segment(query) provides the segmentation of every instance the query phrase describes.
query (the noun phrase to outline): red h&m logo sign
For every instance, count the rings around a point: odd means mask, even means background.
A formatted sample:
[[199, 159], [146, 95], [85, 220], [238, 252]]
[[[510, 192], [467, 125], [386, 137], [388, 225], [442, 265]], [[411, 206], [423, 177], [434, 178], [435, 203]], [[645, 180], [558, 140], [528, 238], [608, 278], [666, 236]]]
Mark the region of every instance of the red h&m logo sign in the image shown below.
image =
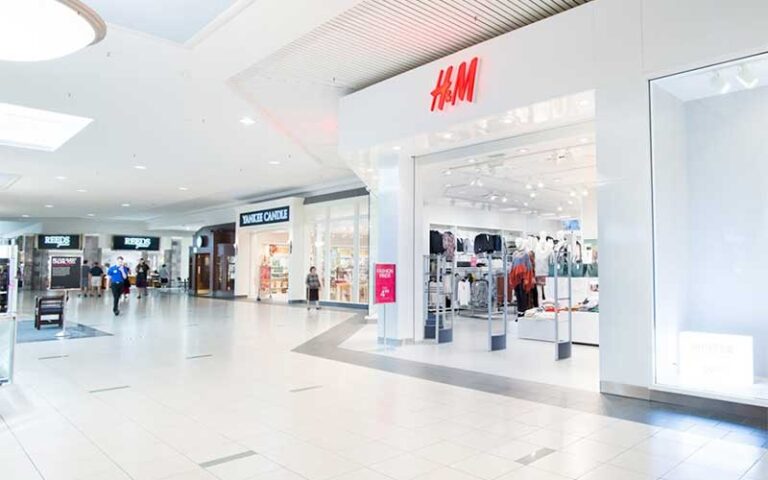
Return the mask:
[[474, 57], [469, 63], [463, 62], [459, 65], [457, 73], [454, 78], [454, 66], [450, 66], [446, 69], [440, 71], [437, 83], [435, 87], [431, 92], [432, 100], [431, 111], [439, 110], [442, 111], [446, 104], [454, 105], [459, 101], [472, 102], [474, 98], [475, 84], [478, 62], [478, 57]]

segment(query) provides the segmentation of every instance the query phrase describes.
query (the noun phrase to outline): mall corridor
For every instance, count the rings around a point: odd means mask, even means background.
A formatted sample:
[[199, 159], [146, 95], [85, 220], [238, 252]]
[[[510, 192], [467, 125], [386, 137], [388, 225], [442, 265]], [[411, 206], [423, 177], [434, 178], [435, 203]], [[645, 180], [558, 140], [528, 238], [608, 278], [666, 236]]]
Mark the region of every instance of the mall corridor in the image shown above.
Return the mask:
[[768, 140], [768, 0], [0, 0], [0, 480], [768, 480]]

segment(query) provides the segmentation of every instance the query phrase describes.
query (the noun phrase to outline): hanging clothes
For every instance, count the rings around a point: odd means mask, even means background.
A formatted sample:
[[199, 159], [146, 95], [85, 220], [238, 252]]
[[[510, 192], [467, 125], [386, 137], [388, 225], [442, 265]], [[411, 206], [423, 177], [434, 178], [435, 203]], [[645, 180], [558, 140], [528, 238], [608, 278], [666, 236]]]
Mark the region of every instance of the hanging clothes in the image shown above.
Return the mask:
[[457, 291], [457, 301], [460, 306], [465, 307], [469, 305], [471, 300], [471, 285], [469, 280], [465, 279], [458, 282]]
[[487, 280], [477, 280], [472, 284], [471, 291], [471, 299], [470, 301], [472, 306], [478, 308], [488, 308], [488, 284]]
[[447, 261], [452, 262], [454, 258], [456, 247], [456, 241], [454, 236], [452, 232], [444, 232], [442, 235], [442, 245], [445, 256]]

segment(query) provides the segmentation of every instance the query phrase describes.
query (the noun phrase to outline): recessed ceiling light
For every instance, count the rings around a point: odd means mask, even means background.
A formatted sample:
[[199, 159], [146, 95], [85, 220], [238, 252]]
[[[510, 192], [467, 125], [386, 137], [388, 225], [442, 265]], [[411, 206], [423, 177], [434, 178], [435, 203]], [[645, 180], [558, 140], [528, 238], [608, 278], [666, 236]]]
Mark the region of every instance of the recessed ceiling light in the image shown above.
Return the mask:
[[562, 206], [558, 206], [557, 209], [560, 213], [561, 212], [563, 211], [563, 207]]
[[526, 208], [527, 206], [528, 208], [529, 204], [528, 202], [524, 202], [523, 204]]
[[508, 198], [505, 196], [503, 197], [502, 197], [501, 201], [504, 203], [508, 202]]
[[77, 189], [76, 191], [79, 193], [85, 193], [88, 191], [85, 189]]
[[142, 165], [135, 165], [134, 168], [138, 170], [146, 170], [147, 168], [146, 166]]
[[529, 183], [528, 182], [525, 186], [526, 189], [529, 190], [533, 189], [533, 185]]
[[479, 178], [476, 183], [477, 186], [482, 187], [483, 185], [483, 183]]
[[507, 117], [503, 119], [502, 122], [506, 124], [511, 124], [515, 121], [511, 118]]
[[583, 137], [578, 140], [583, 144], [585, 144], [589, 142], [589, 138]]
[[399, 151], [401, 150], [401, 146], [394, 146], [391, 148], [395, 151]]
[[249, 126], [255, 124], [256, 122], [254, 119], [248, 116], [245, 116], [240, 119], [240, 123], [244, 125]]
[[453, 174], [452, 170], [448, 169], [443, 172], [443, 173], [445, 176], [449, 176]]
[[[53, 152], [63, 145], [93, 121], [92, 119], [4, 103], [0, 103], [0, 145]], [[0, 15], [0, 25], [2, 25], [2, 15]], [[0, 27], [0, 37], [2, 37], [2, 27]], [[0, 50], [3, 46], [2, 40], [0, 41]], [[5, 2], [0, 2], [0, 12], [2, 9], [1, 5]]]
[[187, 191], [188, 189], [188, 187], [181, 186], [177, 188], [179, 189], [177, 190], [183, 191]]
[[89, 217], [93, 217], [96, 215], [93, 213], [88, 213], [87, 216]]
[[106, 25], [96, 12], [77, 0], [56, 1], [48, 0], [43, 1], [11, 0], [0, 2], [0, 60], [28, 62], [48, 60], [65, 56], [101, 41], [106, 33]]
[[590, 105], [590, 103], [588, 100], [584, 99], [583, 99], [578, 102], [578, 105], [584, 107]]
[[529, 194], [530, 198], [536, 198], [537, 195], [536, 192], [532, 192]]
[[570, 197], [574, 197], [576, 196], [576, 192], [572, 191], [569, 192]]
[[22, 214], [21, 217], [24, 218], [30, 218], [30, 215], [26, 214]]
[[446, 188], [451, 188], [452, 186], [452, 184], [448, 183], [443, 186]]
[[574, 201], [569, 199], [567, 202], [569, 205], [573, 205], [574, 202], [572, 202]]
[[469, 158], [468, 161], [468, 163], [472, 164], [476, 163], [477, 160], [474, 158]]
[[498, 197], [497, 195], [493, 194], [489, 197], [491, 201], [495, 201]]
[[273, 160], [268, 162], [269, 164], [274, 166], [282, 164], [280, 163], [282, 162], [275, 160]]
[[56, 176], [55, 179], [62, 181], [67, 179], [67, 177], [65, 176]]
[[544, 183], [541, 181], [540, 180], [537, 184], [537, 186], [539, 189], [543, 189], [544, 187]]
[[46, 208], [52, 208], [55, 206], [51, 204], [47, 204], [43, 206]]
[[523, 154], [528, 153], [529, 150], [526, 148], [520, 148], [518, 151], [518, 153]]
[[585, 190], [582, 190], [581, 194], [586, 197], [589, 193], [588, 190], [584, 189]]
[[449, 140], [453, 138], [453, 133], [449, 132], [445, 132], [441, 134], [441, 137], [446, 140]]
[[124, 203], [120, 205], [123, 207], [129, 207], [132, 205], [129, 203]]

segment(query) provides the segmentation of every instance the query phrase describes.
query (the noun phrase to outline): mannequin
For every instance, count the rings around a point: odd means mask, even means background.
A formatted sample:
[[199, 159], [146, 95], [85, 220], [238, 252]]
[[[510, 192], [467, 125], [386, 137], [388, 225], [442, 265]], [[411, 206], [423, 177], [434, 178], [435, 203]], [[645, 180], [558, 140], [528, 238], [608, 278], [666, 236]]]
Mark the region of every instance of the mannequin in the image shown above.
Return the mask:
[[515, 244], [516, 250], [523, 251], [527, 250], [526, 249], [526, 241], [522, 237], [519, 237], [515, 238]]
[[535, 269], [537, 292], [540, 305], [546, 299], [545, 292], [546, 281], [549, 274], [549, 268], [554, 250], [554, 242], [551, 240], [547, 240], [547, 238], [552, 238], [546, 236], [545, 231], [541, 233], [542, 240], [538, 243], [534, 252], [535, 254]]

